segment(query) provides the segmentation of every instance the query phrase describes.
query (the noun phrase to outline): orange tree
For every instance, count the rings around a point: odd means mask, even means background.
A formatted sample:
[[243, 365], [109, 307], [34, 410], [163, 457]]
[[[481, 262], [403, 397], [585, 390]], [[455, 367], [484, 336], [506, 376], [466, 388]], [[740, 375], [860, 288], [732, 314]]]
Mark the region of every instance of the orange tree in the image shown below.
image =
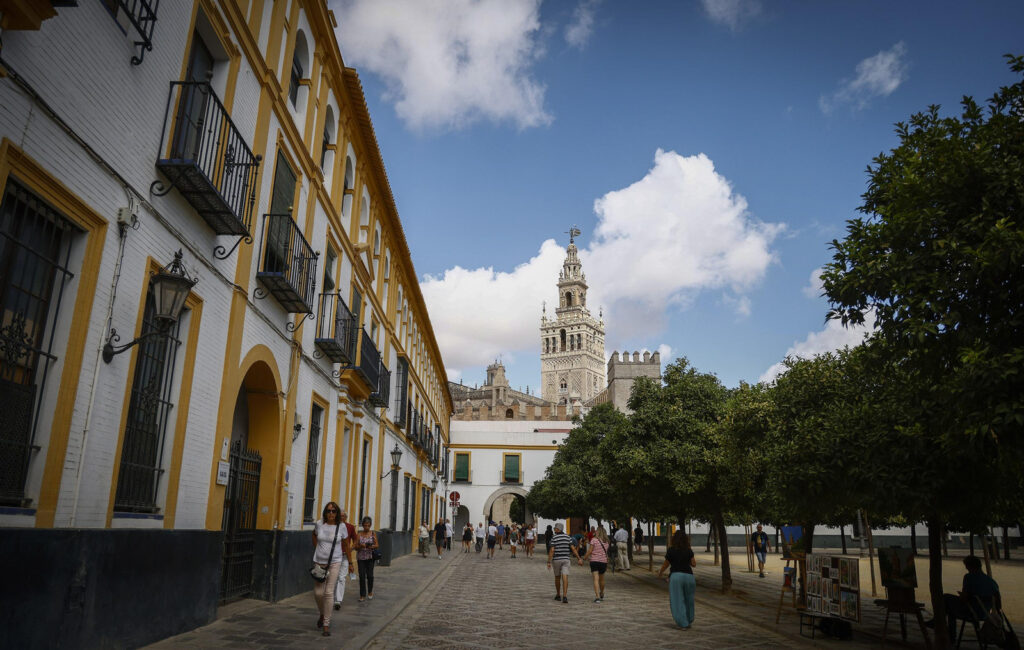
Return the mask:
[[[937, 617], [943, 616], [939, 538], [948, 521], [997, 515], [1001, 493], [1018, 488], [1024, 464], [1024, 149], [1024, 82], [1018, 81], [997, 91], [984, 108], [966, 96], [959, 116], [942, 116], [937, 105], [896, 125], [900, 146], [877, 156], [868, 168], [869, 183], [860, 210], [865, 216], [848, 221], [846, 238], [832, 242], [833, 259], [821, 276], [832, 307], [829, 317], [860, 324], [872, 313], [880, 360], [904, 383], [898, 401], [909, 424], [900, 430], [924, 452], [911, 458], [904, 474], [922, 478], [905, 483], [904, 505], [910, 516], [923, 515], [929, 526], [931, 600]], [[1018, 78], [1024, 73], [1024, 57], [1008, 56], [1010, 68]]]

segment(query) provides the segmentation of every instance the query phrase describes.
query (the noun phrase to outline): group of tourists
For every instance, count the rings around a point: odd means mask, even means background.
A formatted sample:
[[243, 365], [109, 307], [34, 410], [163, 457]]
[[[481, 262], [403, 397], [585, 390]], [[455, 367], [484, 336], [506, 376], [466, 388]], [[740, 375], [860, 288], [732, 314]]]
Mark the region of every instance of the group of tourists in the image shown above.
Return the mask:
[[509, 547], [511, 559], [518, 558], [517, 552], [520, 547], [528, 558], [533, 558], [537, 537], [537, 532], [534, 524], [521, 524], [489, 521], [487, 527], [480, 521], [474, 529], [471, 523], [467, 523], [463, 530], [464, 553], [470, 553], [470, 543], [475, 539], [475, 552], [482, 553], [485, 542], [487, 547], [486, 559], [493, 559], [495, 550], [503, 550], [505, 546]]
[[[322, 630], [322, 636], [330, 636], [331, 610], [339, 610], [344, 598], [346, 576], [353, 581], [358, 577], [360, 592], [359, 602], [373, 599], [374, 578], [373, 573], [379, 542], [372, 528], [372, 520], [369, 516], [361, 518], [359, 531], [347, 521], [347, 512], [332, 501], [325, 506], [320, 520], [315, 523], [312, 539], [314, 550], [313, 565], [310, 572], [314, 580], [314, 596], [319, 613], [317, 628]], [[351, 560], [354, 551], [355, 563]]]

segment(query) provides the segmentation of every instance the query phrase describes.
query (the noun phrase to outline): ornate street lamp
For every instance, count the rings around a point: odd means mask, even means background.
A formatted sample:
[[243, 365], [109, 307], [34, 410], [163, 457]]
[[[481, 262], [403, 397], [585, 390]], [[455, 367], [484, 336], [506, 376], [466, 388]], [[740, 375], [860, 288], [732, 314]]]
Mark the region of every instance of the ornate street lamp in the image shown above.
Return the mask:
[[438, 483], [438, 479], [435, 475], [431, 482], [432, 488], [432, 490], [436, 492], [436, 490]]
[[124, 345], [114, 346], [121, 339], [115, 329], [111, 328], [110, 334], [102, 352], [103, 361], [109, 364], [113, 357], [129, 349], [143, 340], [155, 335], [165, 335], [168, 330], [178, 319], [190, 291], [197, 281], [189, 276], [182, 262], [182, 249], [175, 253], [173, 261], [152, 275], [150, 287], [154, 300], [156, 329], [141, 336]]
[[400, 460], [403, 453], [396, 442], [394, 449], [390, 453], [392, 460], [391, 470], [380, 477], [380, 481], [393, 473], [400, 471]]

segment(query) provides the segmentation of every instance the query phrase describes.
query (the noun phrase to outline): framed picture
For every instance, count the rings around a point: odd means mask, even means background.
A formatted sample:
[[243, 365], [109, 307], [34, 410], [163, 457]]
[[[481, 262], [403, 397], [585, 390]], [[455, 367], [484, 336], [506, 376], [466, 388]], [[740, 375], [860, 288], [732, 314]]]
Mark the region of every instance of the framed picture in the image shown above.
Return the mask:
[[860, 621], [858, 603], [858, 592], [843, 591], [841, 594], [840, 607], [840, 612], [839, 614], [842, 618], [856, 621]]
[[809, 594], [816, 595], [820, 595], [820, 576], [813, 574], [809, 574], [808, 579], [807, 590]]
[[839, 576], [840, 580], [840, 586], [846, 588], [855, 589], [859, 588], [858, 580], [859, 576], [857, 560], [848, 558], [840, 559], [840, 572]]
[[838, 602], [840, 599], [840, 589], [839, 585], [837, 581], [831, 581], [831, 600]]
[[831, 602], [831, 614], [834, 616], [840, 616], [840, 602]]
[[821, 576], [824, 578], [830, 578], [830, 570], [828, 566], [822, 566], [820, 570]]
[[915, 556], [913, 550], [896, 547], [882, 547], [877, 549], [881, 582], [885, 588], [917, 588], [916, 568], [914, 560]]

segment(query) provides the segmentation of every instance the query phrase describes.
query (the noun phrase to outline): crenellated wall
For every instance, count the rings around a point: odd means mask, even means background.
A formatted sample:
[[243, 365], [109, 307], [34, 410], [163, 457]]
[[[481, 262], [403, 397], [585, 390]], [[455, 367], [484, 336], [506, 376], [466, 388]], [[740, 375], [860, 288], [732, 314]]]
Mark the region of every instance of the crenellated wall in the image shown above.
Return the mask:
[[630, 413], [627, 404], [634, 380], [638, 377], [648, 377], [660, 383], [661, 375], [660, 356], [658, 352], [651, 353], [647, 351], [641, 352], [635, 351], [631, 353], [625, 351], [620, 354], [613, 351], [609, 359], [607, 367], [608, 387], [607, 391], [608, 399], [619, 410], [625, 413]]

